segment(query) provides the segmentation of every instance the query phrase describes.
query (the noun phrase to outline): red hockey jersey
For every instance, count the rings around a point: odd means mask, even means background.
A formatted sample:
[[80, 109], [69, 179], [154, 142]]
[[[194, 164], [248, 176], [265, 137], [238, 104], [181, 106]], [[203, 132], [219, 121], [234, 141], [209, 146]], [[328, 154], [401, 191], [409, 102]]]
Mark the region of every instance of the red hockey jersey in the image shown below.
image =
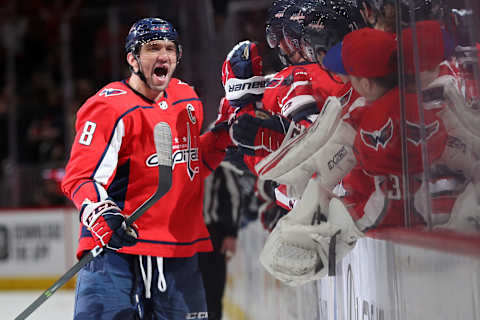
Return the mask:
[[318, 111], [320, 111], [327, 97], [332, 96], [342, 87], [342, 84], [333, 80], [331, 76], [316, 63], [305, 63], [288, 66], [277, 73], [269, 82], [265, 90], [262, 101], [264, 108], [269, 111], [275, 114], [281, 114], [287, 117], [296, 112], [296, 106], [301, 106], [310, 103], [316, 103], [318, 107]]
[[[214, 133], [208, 133], [200, 136], [203, 119], [203, 106], [193, 88], [178, 79], [173, 78], [165, 92], [164, 96], [157, 101], [152, 101], [132, 89], [125, 81], [110, 83], [85, 102], [78, 112], [76, 122], [76, 133], [62, 186], [64, 192], [79, 208], [86, 199], [95, 202], [111, 197], [127, 217], [155, 192], [158, 184], [158, 174], [156, 152], [153, 137], [153, 128], [159, 122], [166, 122], [170, 125], [172, 136], [173, 183], [170, 191], [147, 211], [135, 222], [139, 232], [139, 241], [135, 246], [122, 248], [120, 252], [131, 254], [148, 255], [167, 257], [188, 257], [199, 251], [210, 251], [212, 247], [202, 214], [203, 190], [203, 180], [220, 162], [224, 155], [224, 149], [216, 149]], [[83, 251], [95, 247], [94, 241], [90, 233], [85, 227], [81, 226], [79, 246], [76, 256], [80, 257]]]
[[[369, 182], [362, 176], [366, 173], [373, 178], [375, 189], [370, 195], [366, 194], [361, 195], [360, 200], [354, 201], [357, 208], [351, 212], [354, 219], [361, 230], [365, 231], [371, 228], [387, 226], [404, 226], [402, 172], [403, 168], [400, 107], [399, 90], [395, 88], [371, 104], [351, 110], [344, 119], [358, 131], [354, 143], [354, 150], [360, 166], [363, 172], [355, 171], [351, 173], [353, 175], [349, 181], [353, 189], [358, 189], [359, 185], [354, 183], [360, 181]], [[417, 98], [416, 94], [407, 94], [405, 103], [406, 109], [406, 133], [409, 176], [413, 177], [423, 171], [423, 158], [421, 146], [423, 139], [426, 143], [429, 165], [439, 158], [443, 151], [447, 140], [447, 133], [443, 124], [434, 111], [424, 109], [426, 138], [422, 138], [420, 131]], [[362, 203], [367, 195], [368, 201]], [[367, 184], [371, 190], [371, 181]], [[413, 188], [419, 188], [413, 184]], [[353, 196], [351, 200], [355, 200]]]

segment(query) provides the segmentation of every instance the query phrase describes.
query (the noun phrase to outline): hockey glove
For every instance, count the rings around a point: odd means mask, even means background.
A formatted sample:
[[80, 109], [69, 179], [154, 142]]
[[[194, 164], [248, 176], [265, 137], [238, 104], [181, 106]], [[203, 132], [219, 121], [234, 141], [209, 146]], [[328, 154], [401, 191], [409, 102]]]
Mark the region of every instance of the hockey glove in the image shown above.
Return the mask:
[[258, 49], [256, 44], [247, 40], [239, 43], [229, 52], [222, 66], [222, 81], [225, 91], [225, 97], [233, 107], [240, 107], [253, 102], [261, 100], [266, 84], [266, 79], [262, 76], [263, 62], [262, 58], [258, 53]]
[[243, 114], [231, 125], [231, 136], [234, 144], [238, 146], [241, 151], [248, 155], [263, 157], [276, 150], [281, 144], [287, 132], [291, 121], [279, 115], [268, 116], [264, 118], [253, 117], [249, 114]]
[[80, 217], [82, 224], [86, 226], [91, 233], [97, 245], [102, 247], [106, 247], [116, 251], [120, 249], [124, 246], [132, 246], [137, 243], [138, 231], [133, 227], [128, 227], [127, 229], [125, 218], [120, 209], [112, 200], [106, 200], [95, 203], [86, 203], [83, 205], [80, 213]]

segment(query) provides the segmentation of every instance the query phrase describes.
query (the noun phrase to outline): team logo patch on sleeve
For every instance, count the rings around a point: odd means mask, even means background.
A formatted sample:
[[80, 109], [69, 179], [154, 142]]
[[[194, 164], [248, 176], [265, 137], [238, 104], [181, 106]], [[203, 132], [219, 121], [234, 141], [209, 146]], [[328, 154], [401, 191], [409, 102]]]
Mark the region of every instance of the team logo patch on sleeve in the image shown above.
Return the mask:
[[99, 96], [106, 96], [104, 97], [115, 96], [125, 94], [128, 92], [120, 89], [110, 88], [104, 88], [99, 94]]
[[[422, 140], [420, 125], [412, 122], [406, 121], [407, 126], [406, 127], [407, 131], [406, 129], [407, 141], [408, 141], [412, 143], [416, 146], [418, 146]], [[426, 137], [425, 140], [427, 140], [431, 138], [435, 133], [439, 131], [439, 121], [437, 120], [425, 126], [425, 133]]]
[[379, 145], [384, 149], [385, 149], [388, 143], [391, 139], [393, 135], [393, 122], [390, 117], [387, 122], [380, 130], [376, 130], [372, 132], [366, 131], [362, 129], [360, 130], [361, 138], [364, 144], [378, 151]]
[[278, 77], [280, 78], [273, 78], [269, 80], [268, 81], [265, 87], [269, 89], [275, 88], [279, 86], [282, 82], [284, 78], [282, 77]]

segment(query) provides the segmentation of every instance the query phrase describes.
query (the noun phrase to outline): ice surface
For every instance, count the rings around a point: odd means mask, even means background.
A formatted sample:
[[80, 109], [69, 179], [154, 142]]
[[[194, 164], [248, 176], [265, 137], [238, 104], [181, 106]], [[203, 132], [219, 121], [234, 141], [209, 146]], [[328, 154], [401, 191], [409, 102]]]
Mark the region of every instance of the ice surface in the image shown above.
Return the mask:
[[[36, 310], [28, 317], [28, 320], [62, 320], [73, 319], [74, 290], [60, 290], [48, 299]], [[37, 298], [41, 295], [43, 291], [0, 291], [0, 319], [5, 320], [12, 320], [17, 316]]]
[[[73, 319], [74, 294], [74, 290], [60, 290], [48, 299], [36, 310], [28, 317], [28, 320], [64, 320]], [[0, 291], [0, 320], [12, 320], [17, 316], [35, 300], [44, 291]], [[223, 319], [228, 320], [227, 315], [224, 315]]]

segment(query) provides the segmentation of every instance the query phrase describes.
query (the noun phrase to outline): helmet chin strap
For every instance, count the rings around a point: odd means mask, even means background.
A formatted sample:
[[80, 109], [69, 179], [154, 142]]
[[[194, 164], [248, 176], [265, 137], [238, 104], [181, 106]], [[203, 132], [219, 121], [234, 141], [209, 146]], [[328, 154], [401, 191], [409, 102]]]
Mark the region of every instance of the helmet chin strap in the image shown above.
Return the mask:
[[[140, 62], [140, 60], [137, 54], [133, 52], [132, 53], [134, 57], [137, 62], [138, 66], [138, 71], [136, 71], [130, 66], [131, 71], [139, 77], [145, 84], [149, 89], [152, 89], [152, 87], [148, 84], [145, 76], [142, 70], [142, 66]], [[178, 55], [177, 53], [177, 65], [180, 60], [181, 56], [181, 48]]]
[[150, 85], [148, 84], [145, 76], [142, 70], [142, 66], [140, 62], [139, 57], [138, 58], [137, 54], [133, 53], [133, 55], [136, 61], [137, 61], [138, 67], [138, 71], [135, 71], [132, 66], [131, 68], [133, 73], [137, 75], [145, 84], [149, 89], [152, 89]]
[[284, 53], [277, 47], [277, 54], [281, 62], [284, 66], [292, 65], [291, 56]]
[[[281, 60], [283, 56], [283, 60], [284, 58], [287, 63], [286, 65], [290, 65], [294, 64], [293, 59], [292, 59], [295, 55], [297, 52], [298, 51], [293, 51], [289, 53], [286, 54], [282, 53], [279, 49], [279, 53]], [[299, 53], [301, 58], [304, 59], [303, 55], [300, 53]]]

